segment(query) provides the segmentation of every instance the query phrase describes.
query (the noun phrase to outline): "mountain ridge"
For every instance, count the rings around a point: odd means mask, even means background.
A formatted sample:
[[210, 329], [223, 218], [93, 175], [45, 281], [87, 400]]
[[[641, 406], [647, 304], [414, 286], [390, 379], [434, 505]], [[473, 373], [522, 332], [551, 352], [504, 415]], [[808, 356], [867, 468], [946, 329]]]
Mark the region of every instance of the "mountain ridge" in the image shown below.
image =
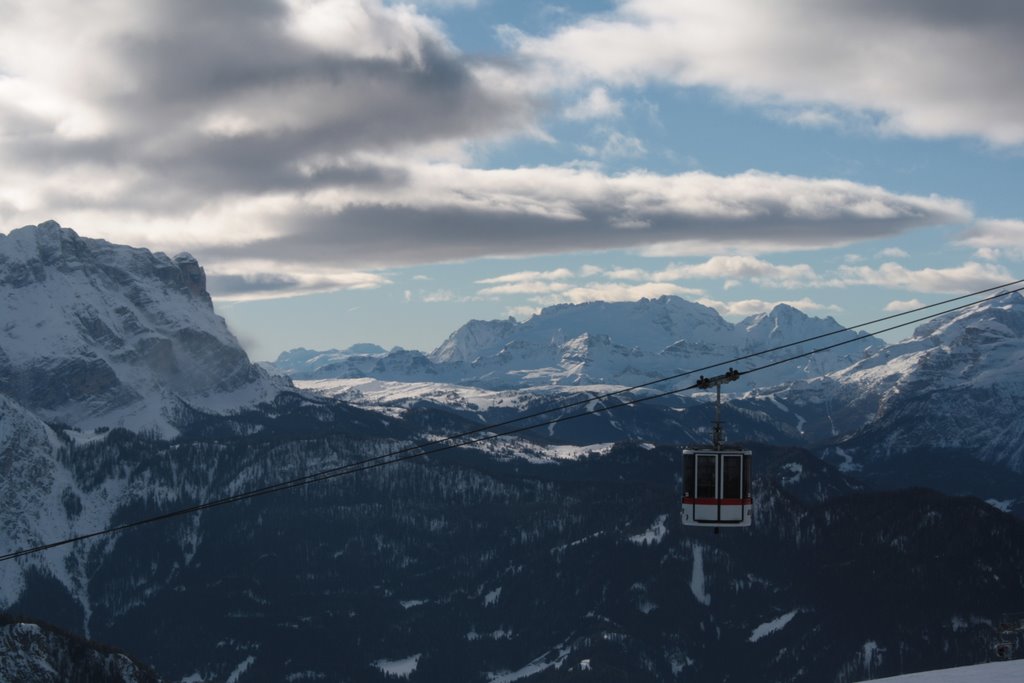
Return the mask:
[[221, 317], [215, 314], [205, 283], [205, 271], [189, 253], [171, 256], [84, 237], [52, 221], [0, 234], [0, 296], [4, 296], [9, 321], [0, 331], [0, 385], [5, 393], [49, 421], [83, 429], [121, 426], [173, 435], [191, 411], [218, 411], [270, 400], [288, 384], [252, 364]]
[[[472, 319], [456, 330], [432, 352], [402, 350], [373, 355], [325, 354], [318, 357], [322, 362], [310, 361], [310, 351], [300, 363], [298, 349], [280, 354], [275, 367], [297, 380], [370, 377], [393, 381], [433, 381], [492, 389], [530, 388], [545, 385], [640, 384], [688, 368], [702, 367], [743, 355], [829, 333], [852, 342], [840, 350], [824, 352], [799, 363], [795, 371], [799, 377], [816, 376], [843, 367], [875, 349], [884, 347], [884, 342], [864, 334], [846, 331], [832, 318], [813, 318], [790, 306], [778, 305], [771, 311], [730, 324], [713, 309], [672, 295], [632, 302], [595, 302], [549, 306], [522, 323], [512, 319], [485, 321]], [[794, 368], [770, 372], [753, 380], [742, 380], [737, 388], [769, 385], [783, 380]], [[786, 353], [798, 353], [809, 348], [798, 344]], [[785, 354], [767, 355], [772, 361]]]

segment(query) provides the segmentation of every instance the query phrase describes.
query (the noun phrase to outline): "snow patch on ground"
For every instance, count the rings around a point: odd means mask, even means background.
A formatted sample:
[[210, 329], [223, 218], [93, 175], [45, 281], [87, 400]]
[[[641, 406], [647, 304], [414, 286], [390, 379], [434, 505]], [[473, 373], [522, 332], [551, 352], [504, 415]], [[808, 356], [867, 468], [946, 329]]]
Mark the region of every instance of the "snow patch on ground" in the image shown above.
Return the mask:
[[711, 597], [706, 590], [706, 578], [704, 573], [703, 550], [702, 546], [695, 544], [693, 547], [693, 568], [690, 585], [691, 590], [696, 600], [705, 606], [709, 606], [711, 602]]
[[226, 683], [237, 683], [241, 677], [255, 661], [255, 657], [250, 655], [235, 668], [226, 680]]
[[881, 663], [881, 650], [876, 641], [866, 641], [863, 646], [863, 665], [866, 670], [870, 671], [871, 667]]
[[665, 525], [667, 519], [667, 515], [660, 515], [655, 520], [651, 526], [643, 533], [628, 537], [630, 541], [638, 545], [655, 545], [660, 543], [663, 539], [667, 532]]
[[771, 402], [780, 410], [788, 413], [789, 409], [784, 405], [780, 402], [774, 394], [769, 394], [768, 397]]
[[765, 637], [781, 630], [798, 614], [799, 610], [793, 610], [774, 619], [757, 626], [751, 633], [748, 639], [751, 643], [757, 642]]
[[533, 675], [553, 667], [560, 669], [571, 650], [560, 645], [555, 652], [551, 651], [547, 652], [523, 667], [515, 671], [502, 671], [487, 674], [489, 683], [510, 683]]
[[801, 480], [803, 472], [803, 468], [802, 464], [796, 463], [787, 463], [781, 468], [791, 473], [791, 476], [782, 479], [782, 484], [785, 485], [798, 483]]
[[385, 674], [408, 679], [418, 666], [418, 662], [422, 655], [421, 652], [404, 658], [393, 660], [382, 659], [372, 662], [372, 665]]
[[1024, 678], [1024, 659], [1012, 661], [989, 663], [950, 669], [923, 672], [873, 680], [873, 683], [990, 683], [1020, 683]]
[[678, 676], [685, 668], [694, 664], [694, 660], [687, 656], [680, 655], [672, 658], [670, 663], [673, 675]]
[[428, 600], [418, 599], [408, 600], [400, 601], [400, 605], [405, 609], [409, 609], [429, 602]]
[[534, 464], [549, 464], [567, 460], [575, 460], [590, 455], [607, 455], [614, 447], [615, 443], [601, 443], [578, 446], [574, 445], [559, 445], [541, 444], [516, 436], [501, 436], [482, 441], [478, 435], [468, 439], [451, 438], [443, 434], [426, 433], [418, 440], [429, 446], [447, 447], [465, 444], [465, 447], [475, 449], [504, 460], [521, 459]]
[[853, 457], [846, 451], [842, 448], [836, 446], [835, 451], [839, 457], [843, 458], [843, 462], [838, 465], [838, 469], [842, 472], [851, 472], [860, 471], [863, 467], [853, 461]]
[[1010, 513], [1013, 506], [1016, 501], [1012, 499], [1006, 500], [1000, 500], [991, 498], [984, 501], [989, 505], [1005, 513]]
[[562, 552], [569, 548], [577, 546], [604, 535], [605, 531], [599, 531], [585, 537], [578, 539], [566, 544], [552, 548], [550, 552], [554, 553], [557, 552]]
[[644, 614], [648, 614], [657, 609], [657, 604], [647, 600], [644, 600], [639, 603], [638, 608], [640, 612]]
[[496, 604], [499, 600], [503, 588], [499, 587], [485, 594], [483, 601], [484, 606], [490, 606]]
[[[606, 455], [613, 449], [614, 443], [599, 443], [584, 446], [564, 445], [548, 445], [542, 449], [554, 459], [578, 459], [589, 454]], [[533, 448], [538, 448], [535, 444]]]

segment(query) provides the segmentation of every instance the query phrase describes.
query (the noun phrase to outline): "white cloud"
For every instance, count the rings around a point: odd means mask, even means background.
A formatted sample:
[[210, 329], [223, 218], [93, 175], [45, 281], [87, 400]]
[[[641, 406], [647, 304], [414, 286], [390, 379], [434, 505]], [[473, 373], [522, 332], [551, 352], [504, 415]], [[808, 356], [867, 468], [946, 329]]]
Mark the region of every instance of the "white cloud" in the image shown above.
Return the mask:
[[478, 295], [483, 296], [511, 295], [520, 294], [545, 294], [565, 291], [571, 288], [571, 285], [564, 282], [532, 281], [523, 281], [497, 285], [478, 290]]
[[[188, 248], [202, 260], [223, 297], [281, 296], [335, 288], [383, 286], [387, 278], [364, 272], [376, 268], [471, 259], [631, 248], [654, 254], [694, 255], [736, 250], [771, 252], [842, 245], [931, 225], [968, 222], [971, 210], [956, 198], [900, 194], [854, 182], [747, 171], [730, 177], [696, 172], [669, 175], [640, 171], [609, 175], [596, 164], [485, 169], [469, 167], [473, 145], [511, 135], [544, 136], [537, 123], [538, 99], [563, 86], [587, 95], [579, 112], [612, 117], [619, 106], [606, 84], [662, 79], [694, 84], [727, 83], [728, 79], [694, 78], [695, 68], [677, 50], [719, 50], [702, 43], [679, 48], [677, 9], [649, 0], [632, 2], [544, 39], [520, 38], [523, 55], [560, 76], [546, 82], [506, 61], [483, 61], [457, 52], [440, 25], [410, 4], [367, 0], [289, 0], [279, 3], [205, 2], [200, 9], [172, 0], [101, 0], [99, 5], [56, 0], [10, 0], [4, 4], [0, 37], [0, 219], [5, 229], [53, 217], [84, 234], [173, 252]], [[811, 282], [811, 274], [755, 261], [717, 263], [728, 279], [770, 283]], [[596, 156], [631, 158], [648, 153], [642, 140], [618, 131], [602, 130]], [[671, 277], [662, 274], [621, 286], [671, 289]], [[595, 32], [607, 34], [606, 50], [588, 62]], [[708, 22], [742, 5], [725, 2], [707, 8]], [[579, 42], [581, 59], [544, 50]], [[714, 67], [732, 74], [738, 65], [722, 62]], [[747, 59], [740, 44], [735, 59]]]
[[1024, 245], [1024, 220], [1004, 219], [987, 219], [979, 220], [968, 230], [961, 237], [957, 242], [958, 244], [981, 249], [993, 250], [1003, 248], [1018, 250]]
[[774, 264], [752, 256], [722, 255], [712, 257], [703, 263], [692, 265], [673, 265], [654, 275], [656, 280], [672, 280], [686, 278], [727, 278], [733, 280], [748, 280], [763, 286], [789, 288], [817, 285], [821, 280], [812, 267], [808, 264], [786, 265]]
[[566, 109], [564, 113], [565, 118], [572, 120], [582, 120], [608, 118], [616, 118], [622, 116], [622, 102], [609, 97], [607, 89], [600, 87], [594, 87], [585, 97]]
[[634, 301], [644, 298], [654, 298], [665, 296], [695, 297], [703, 294], [703, 290], [683, 287], [669, 283], [645, 283], [633, 285], [614, 282], [606, 283], [592, 283], [574, 287], [558, 293], [543, 297], [536, 297], [535, 302], [547, 305], [558, 303], [583, 303], [593, 301]]
[[314, 293], [322, 293], [343, 290], [356, 290], [375, 289], [393, 283], [386, 277], [377, 273], [350, 271], [335, 271], [328, 269], [312, 267], [305, 264], [282, 264], [266, 262], [215, 264], [208, 267], [208, 287], [213, 297], [219, 301], [243, 301], [276, 298], [283, 298]]
[[641, 85], [652, 81], [719, 88], [734, 98], [777, 110], [780, 104], [794, 108], [793, 122], [803, 125], [832, 125], [836, 109], [876, 119], [881, 130], [925, 137], [973, 135], [1003, 146], [1024, 143], [1024, 72], [1017, 66], [1024, 61], [1024, 5], [998, 0], [977, 0], [966, 12], [961, 4], [917, 0], [895, 3], [879, 0], [863, 2], [820, 2], [816, 0], [717, 0], [713, 3], [625, 0], [611, 13], [585, 18], [543, 37], [506, 30], [505, 38], [535, 65], [532, 77], [536, 88], [578, 87], [582, 84]]
[[563, 280], [572, 278], [575, 274], [567, 268], [560, 268], [549, 271], [522, 271], [480, 280], [476, 280], [478, 284], [495, 284], [514, 283], [538, 281]]
[[799, 108], [793, 109], [769, 110], [769, 115], [773, 118], [808, 128], [839, 127], [843, 126], [843, 118], [833, 112], [819, 108]]
[[[880, 188], [839, 180], [823, 180], [750, 172], [725, 177], [699, 172], [665, 175], [636, 171], [616, 176], [579, 166], [476, 170], [452, 162], [428, 162], [376, 154], [358, 154], [321, 165], [319, 173], [334, 180], [257, 195], [235, 194], [197, 205], [185, 215], [146, 212], [145, 208], [116, 208], [108, 201], [90, 207], [77, 198], [73, 209], [53, 214], [84, 234], [170, 251], [191, 250], [205, 263], [245, 262], [255, 259], [285, 263], [313, 263], [337, 269], [361, 269], [443, 262], [485, 256], [514, 256], [628, 248], [667, 249], [699, 254], [714, 234], [714, 248], [785, 250], [832, 246], [897, 233], [919, 226], [966, 221], [970, 215], [964, 203], [951, 199], [893, 194]], [[187, 203], [187, 196], [176, 196], [177, 203]], [[61, 173], [51, 180], [56, 188]]]
[[900, 313], [920, 308], [925, 305], [919, 300], [914, 298], [907, 300], [893, 300], [886, 304], [884, 308], [885, 312]]
[[646, 155], [647, 151], [646, 147], [640, 139], [636, 137], [627, 135], [617, 131], [612, 131], [598, 154], [604, 158], [638, 158]]
[[[338, 168], [333, 160], [355, 150], [392, 151], [429, 158], [455, 156], [468, 139], [480, 140], [533, 130], [533, 104], [520, 94], [510, 94], [478, 73], [474, 61], [457, 53], [438, 23], [408, 5], [371, 0], [290, 0], [278, 3], [218, 2], [193, 6], [170, 0], [104, 0], [89, 5], [61, 0], [10, 0], [4, 3], [0, 37], [0, 215], [6, 229], [52, 216], [89, 234], [158, 247], [254, 241], [289, 231], [288, 226], [273, 227], [267, 217], [301, 201], [301, 194], [331, 185], [399, 184], [401, 176], [381, 177], [374, 168]], [[241, 215], [261, 204], [262, 218]]]
[[445, 289], [441, 289], [435, 291], [424, 293], [421, 298], [425, 303], [440, 303], [454, 301], [457, 297], [453, 291]]
[[896, 247], [888, 247], [883, 249], [876, 254], [876, 257], [887, 258], [905, 258], [910, 255], [903, 249]]
[[771, 302], [757, 299], [751, 299], [732, 301], [722, 301], [704, 297], [697, 300], [701, 304], [714, 308], [724, 316], [740, 316], [744, 317], [770, 311], [780, 304], [788, 305], [806, 312], [811, 311], [840, 312], [841, 308], [837, 306], [821, 304], [805, 297], [798, 300], [778, 301]]
[[382, 59], [392, 61], [408, 60], [420, 67], [424, 66], [425, 52], [435, 46], [450, 52], [455, 51], [437, 22], [419, 13], [414, 6], [404, 4], [388, 5], [374, 1], [353, 2], [334, 0], [284, 0], [289, 10], [284, 23], [285, 30], [296, 38], [325, 52], [363, 59]]
[[656, 282], [665, 282], [689, 279], [723, 279], [734, 284], [746, 280], [764, 286], [786, 288], [821, 285], [822, 280], [809, 264], [779, 265], [751, 256], [729, 255], [718, 255], [698, 264], [672, 264], [659, 271], [649, 271], [637, 268], [612, 270], [607, 272], [608, 277], [629, 280], [648, 280]]
[[980, 247], [975, 250], [975, 257], [988, 261], [1001, 261], [1005, 260], [1016, 261], [1024, 261], [1024, 243], [1019, 246], [991, 247]]
[[968, 262], [961, 266], [946, 268], [927, 268], [916, 270], [910, 269], [891, 261], [876, 268], [868, 266], [840, 266], [838, 278], [829, 283], [837, 286], [856, 285], [872, 285], [905, 289], [913, 291], [935, 293], [956, 293], [967, 292], [998, 285], [1015, 279], [1005, 268], [996, 265]]
[[454, 8], [476, 8], [479, 4], [479, 0], [418, 0], [417, 5], [443, 8], [447, 9]]
[[522, 322], [537, 314], [543, 309], [539, 306], [522, 305], [524, 306], [516, 306], [506, 309], [504, 315], [508, 317], [513, 317]]
[[[834, 246], [895, 234], [921, 226], [967, 221], [971, 215], [963, 201], [945, 198], [895, 194], [878, 187], [841, 180], [825, 180], [751, 172], [726, 177], [700, 172], [665, 175], [636, 171], [614, 176], [579, 166], [476, 170], [452, 162], [428, 162], [382, 155], [357, 154], [321, 166], [320, 174], [332, 180], [260, 194], [237, 193], [199, 203], [185, 215], [129, 206], [118, 209], [110, 199], [91, 205], [77, 197], [72, 208], [54, 214], [65, 224], [88, 235], [174, 252], [187, 249], [209, 265], [258, 260], [280, 264], [305, 263], [336, 269], [363, 269], [443, 262], [485, 256], [517, 256], [626, 248], [643, 249], [646, 254], [682, 253], [688, 255], [731, 249], [778, 251]], [[783, 286], [813, 279], [807, 266], [774, 266], [752, 257], [722, 257], [690, 273], [689, 277], [757, 278]], [[63, 176], [59, 170], [42, 182], [57, 192]], [[131, 183], [110, 191], [133, 201]], [[188, 204], [187, 195], [171, 188], [177, 203]], [[35, 206], [18, 215], [31, 216], [42, 209]]]
[[[917, 226], [966, 221], [970, 214], [963, 202], [944, 198], [892, 194], [881, 188], [840, 180], [823, 180], [750, 172], [724, 177], [695, 171], [668, 176], [636, 171], [613, 177], [588, 168], [548, 167], [485, 170], [440, 163], [395, 162], [378, 158], [371, 165], [381, 177], [399, 173], [404, 180], [398, 187], [378, 184], [333, 186], [291, 196], [263, 219], [267, 226], [289, 225], [289, 236], [220, 250], [225, 253], [285, 254], [296, 250], [306, 258], [382, 266], [443, 261], [482, 256], [511, 256], [664, 244], [696, 251], [706, 246], [712, 234], [718, 248], [761, 246], [774, 250], [833, 246], [899, 232]], [[628, 225], [623, 224], [624, 214], [635, 219]]]
[[549, 294], [566, 291], [573, 286], [565, 281], [577, 277], [572, 270], [566, 268], [560, 268], [548, 271], [521, 271], [476, 281], [479, 284], [492, 285], [478, 290], [478, 296], [529, 295]]

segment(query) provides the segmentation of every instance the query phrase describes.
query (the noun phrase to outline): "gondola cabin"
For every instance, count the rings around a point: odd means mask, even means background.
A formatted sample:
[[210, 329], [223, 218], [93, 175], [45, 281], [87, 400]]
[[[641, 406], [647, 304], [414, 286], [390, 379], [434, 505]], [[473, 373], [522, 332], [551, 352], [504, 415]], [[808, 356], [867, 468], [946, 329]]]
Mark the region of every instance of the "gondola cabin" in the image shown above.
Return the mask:
[[716, 533], [720, 527], [748, 527], [752, 525], [753, 503], [751, 491], [751, 451], [726, 445], [721, 414], [721, 385], [738, 380], [741, 373], [731, 367], [726, 373], [713, 377], [700, 376], [694, 386], [698, 389], [716, 388], [715, 418], [713, 425], [713, 445], [683, 449], [683, 482], [684, 486], [682, 520], [684, 525], [713, 527]]
[[747, 527], [752, 524], [753, 501], [751, 494], [751, 454], [750, 450], [705, 447], [683, 449], [683, 480], [684, 486], [682, 520], [684, 525], [718, 527], [726, 526]]

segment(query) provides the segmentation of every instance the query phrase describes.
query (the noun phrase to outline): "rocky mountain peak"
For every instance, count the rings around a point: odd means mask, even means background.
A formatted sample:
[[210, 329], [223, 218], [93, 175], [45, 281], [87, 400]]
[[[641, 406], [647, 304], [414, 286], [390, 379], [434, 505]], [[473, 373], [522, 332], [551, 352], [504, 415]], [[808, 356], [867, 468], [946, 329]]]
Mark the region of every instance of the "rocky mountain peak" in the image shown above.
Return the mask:
[[173, 262], [178, 266], [181, 271], [184, 283], [192, 295], [209, 301], [210, 297], [206, 287], [206, 276], [205, 271], [199, 264], [196, 258], [189, 253], [183, 252], [178, 254], [173, 258]]
[[471, 362], [485, 353], [498, 353], [519, 325], [512, 317], [505, 320], [471, 320], [454, 332], [436, 349], [430, 354], [430, 358], [437, 362]]
[[275, 396], [282, 383], [253, 366], [222, 318], [216, 315], [206, 287], [206, 273], [193, 256], [181, 253], [176, 257], [80, 236], [52, 220], [36, 226], [27, 226], [0, 236], [0, 296], [5, 297], [6, 321], [0, 333], [0, 386], [3, 392], [48, 420], [81, 427], [120, 426], [172, 434], [187, 411], [215, 409], [229, 393], [232, 404], [243, 405]]

